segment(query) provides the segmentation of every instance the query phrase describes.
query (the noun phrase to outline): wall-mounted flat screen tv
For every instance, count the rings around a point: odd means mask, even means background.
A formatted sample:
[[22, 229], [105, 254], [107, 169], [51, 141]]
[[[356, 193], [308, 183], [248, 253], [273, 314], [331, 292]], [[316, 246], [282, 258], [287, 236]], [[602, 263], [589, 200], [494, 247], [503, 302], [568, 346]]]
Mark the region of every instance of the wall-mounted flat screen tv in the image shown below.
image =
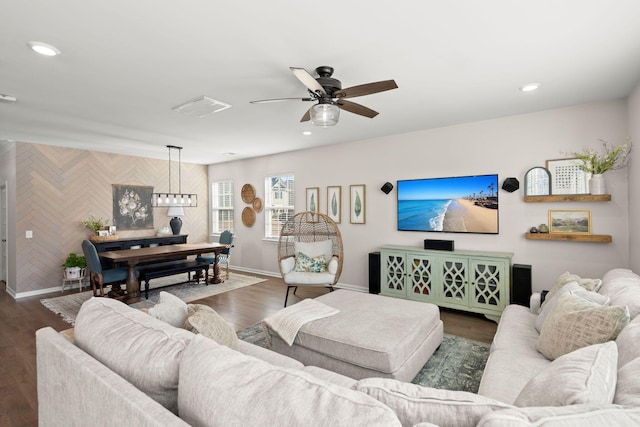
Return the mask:
[[498, 174], [486, 175], [408, 180], [397, 180], [397, 217], [398, 231], [417, 231], [497, 234], [499, 225], [498, 216]]

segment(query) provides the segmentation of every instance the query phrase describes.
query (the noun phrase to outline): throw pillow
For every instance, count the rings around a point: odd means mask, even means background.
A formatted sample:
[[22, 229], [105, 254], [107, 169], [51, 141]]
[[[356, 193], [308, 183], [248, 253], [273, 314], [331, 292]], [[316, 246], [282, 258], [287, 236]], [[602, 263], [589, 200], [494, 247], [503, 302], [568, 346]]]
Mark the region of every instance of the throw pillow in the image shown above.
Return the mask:
[[254, 425], [277, 426], [338, 426], [342, 425], [376, 427], [388, 427], [401, 425], [391, 409], [365, 394], [329, 383], [299, 370], [278, 367], [220, 345], [197, 334], [184, 354], [180, 367], [178, 402], [180, 418], [189, 425], [250, 426]]
[[629, 313], [627, 307], [613, 306], [603, 306], [575, 295], [566, 294], [559, 297], [558, 301], [549, 314], [543, 324], [537, 345], [537, 349], [548, 359], [553, 360], [565, 354], [586, 346], [614, 340], [629, 321]]
[[294, 253], [297, 256], [301, 252], [312, 258], [320, 256], [324, 256], [324, 260], [330, 260], [333, 255], [333, 244], [332, 240], [327, 239], [313, 242], [295, 242]]
[[512, 409], [495, 412], [485, 415], [476, 427], [577, 427], [630, 426], [640, 426], [640, 408], [636, 407], [627, 408], [613, 405], [572, 405], [560, 407], [536, 407]]
[[428, 421], [442, 427], [475, 426], [485, 414], [497, 410], [513, 408], [513, 406], [490, 398], [467, 392], [438, 389], [401, 382], [393, 379], [377, 378], [367, 378], [357, 382], [352, 388], [365, 393], [391, 408], [404, 426], [412, 426], [424, 421]]
[[559, 276], [551, 290], [547, 293], [545, 300], [542, 305], [543, 308], [547, 303], [559, 289], [571, 282], [577, 282], [579, 285], [587, 290], [597, 292], [602, 284], [602, 280], [598, 279], [582, 278], [578, 275], [565, 272]]
[[578, 404], [603, 404], [612, 403], [616, 389], [617, 367], [617, 346], [612, 340], [603, 344], [598, 344], [585, 347], [559, 357], [549, 364], [543, 371], [528, 382], [515, 400], [515, 405], [521, 407], [563, 406]]
[[323, 254], [315, 257], [308, 256], [301, 251], [296, 257], [295, 266], [295, 271], [300, 272], [308, 272], [321, 273], [326, 271], [327, 264]]
[[159, 295], [159, 299], [156, 305], [148, 310], [149, 315], [155, 318], [163, 321], [175, 327], [182, 328], [187, 317], [187, 304], [178, 297], [170, 293], [163, 291], [161, 291]]
[[232, 325], [228, 322], [213, 309], [208, 306], [200, 304], [189, 304], [189, 316], [184, 323], [184, 328], [192, 332], [201, 334], [221, 344], [234, 349], [237, 348], [238, 338]]
[[544, 304], [542, 306], [536, 319], [535, 318], [534, 326], [537, 331], [540, 332], [543, 324], [548, 315], [555, 306], [560, 296], [572, 291], [576, 290], [583, 289], [577, 282], [573, 281], [568, 283], [561, 288], [555, 293], [551, 299], [546, 299]]

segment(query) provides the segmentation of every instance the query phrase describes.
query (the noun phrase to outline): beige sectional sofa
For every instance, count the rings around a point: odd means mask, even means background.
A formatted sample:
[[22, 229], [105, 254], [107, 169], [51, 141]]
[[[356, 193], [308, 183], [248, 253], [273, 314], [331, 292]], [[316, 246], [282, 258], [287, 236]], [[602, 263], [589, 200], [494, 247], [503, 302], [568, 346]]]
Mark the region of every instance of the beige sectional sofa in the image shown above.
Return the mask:
[[[229, 426], [244, 425], [313, 426], [414, 426], [571, 426], [640, 425], [640, 287], [640, 278], [628, 270], [616, 269], [606, 274], [597, 293], [608, 299], [605, 306], [620, 318], [619, 305], [628, 310], [628, 319], [615, 341], [583, 347], [550, 361], [537, 350], [542, 336], [547, 337], [558, 326], [567, 331], [567, 320], [555, 310], [575, 295], [571, 292], [559, 291], [547, 301], [540, 333], [535, 329], [538, 307], [509, 306], [503, 314], [478, 394], [433, 389], [385, 378], [354, 379], [320, 368], [308, 366], [290, 358], [231, 337], [216, 315], [181, 306], [177, 318], [160, 310], [150, 315], [109, 299], [95, 298], [84, 304], [76, 320], [73, 340], [47, 327], [37, 331], [37, 353], [39, 422], [41, 426], [86, 425], [182, 426], [187, 425]], [[169, 324], [181, 325], [181, 315], [198, 334]], [[213, 319], [214, 326], [201, 322], [203, 318]], [[568, 316], [580, 315], [581, 310], [572, 310]]]

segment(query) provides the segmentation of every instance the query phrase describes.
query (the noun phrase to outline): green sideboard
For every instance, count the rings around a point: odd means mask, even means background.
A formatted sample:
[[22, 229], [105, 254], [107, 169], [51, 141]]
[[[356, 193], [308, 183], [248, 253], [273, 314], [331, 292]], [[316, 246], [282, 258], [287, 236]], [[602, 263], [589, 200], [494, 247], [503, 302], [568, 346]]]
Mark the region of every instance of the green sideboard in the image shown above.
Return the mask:
[[460, 250], [450, 251], [428, 250], [412, 247], [386, 245], [381, 248], [381, 294], [431, 303], [443, 307], [484, 314], [488, 319], [498, 322], [503, 310], [510, 301], [511, 267], [512, 253]]

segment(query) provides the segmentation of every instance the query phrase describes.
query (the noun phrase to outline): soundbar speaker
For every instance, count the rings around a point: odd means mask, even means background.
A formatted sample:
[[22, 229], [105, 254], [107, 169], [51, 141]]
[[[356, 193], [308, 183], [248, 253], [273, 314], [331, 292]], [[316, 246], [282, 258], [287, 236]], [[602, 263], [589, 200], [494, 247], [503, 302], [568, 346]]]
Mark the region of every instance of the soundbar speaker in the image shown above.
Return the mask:
[[532, 292], [532, 269], [531, 265], [517, 264], [512, 265], [511, 303], [529, 307], [530, 303], [530, 299]]
[[381, 275], [381, 257], [380, 252], [373, 252], [369, 254], [369, 293], [374, 294], [379, 294], [381, 289], [380, 283]]
[[454, 241], [450, 240], [446, 240], [424, 239], [424, 249], [441, 250], [450, 251], [454, 251]]

